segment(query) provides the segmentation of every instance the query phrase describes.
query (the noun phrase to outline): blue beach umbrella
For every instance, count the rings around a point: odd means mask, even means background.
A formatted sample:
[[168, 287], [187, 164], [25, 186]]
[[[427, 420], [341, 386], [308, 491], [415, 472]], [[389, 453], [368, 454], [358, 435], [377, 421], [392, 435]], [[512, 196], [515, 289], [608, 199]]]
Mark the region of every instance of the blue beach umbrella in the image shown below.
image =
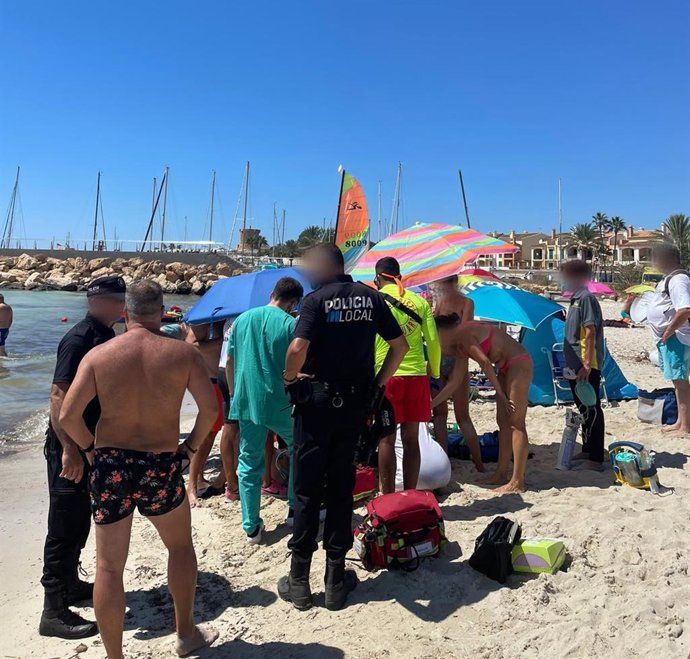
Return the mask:
[[479, 287], [467, 293], [467, 297], [473, 301], [475, 317], [479, 319], [515, 325], [534, 330], [547, 318], [564, 311], [560, 305], [542, 296], [514, 287], [491, 286], [487, 285]]
[[277, 268], [264, 270], [217, 281], [185, 315], [185, 321], [191, 325], [215, 322], [234, 317], [249, 309], [265, 305], [269, 302], [270, 295], [279, 279], [286, 277], [292, 277], [301, 283], [306, 294], [312, 291], [312, 287], [302, 272], [295, 268]]

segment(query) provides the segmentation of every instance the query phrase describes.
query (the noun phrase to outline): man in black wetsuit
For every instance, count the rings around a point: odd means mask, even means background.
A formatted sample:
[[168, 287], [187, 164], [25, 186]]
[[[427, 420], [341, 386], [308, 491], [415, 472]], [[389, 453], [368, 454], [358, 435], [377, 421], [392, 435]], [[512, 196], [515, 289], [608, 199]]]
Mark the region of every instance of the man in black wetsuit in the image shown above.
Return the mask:
[[[89, 461], [87, 456], [62, 429], [59, 423], [60, 412], [65, 395], [75, 377], [80, 362], [91, 349], [113, 338], [115, 333], [111, 326], [122, 317], [125, 294], [125, 281], [120, 277], [103, 277], [92, 281], [87, 290], [88, 312], [85, 318], [66, 333], [58, 346], [57, 361], [50, 396], [50, 417], [44, 452], [47, 461], [48, 483], [50, 500], [42, 582], [45, 592], [44, 606], [39, 628], [39, 634], [67, 639], [84, 638], [98, 633], [96, 623], [88, 621], [70, 610], [69, 606], [92, 598], [93, 585], [79, 579], [80, 554], [88, 538], [91, 512], [88, 490]], [[99, 401], [95, 397], [85, 410], [83, 417], [90, 431], [94, 433], [100, 414]]]
[[[295, 501], [293, 536], [288, 545], [292, 552], [290, 574], [278, 582], [279, 595], [302, 611], [312, 606], [309, 578], [312, 555], [317, 548], [320, 505], [325, 500], [327, 510], [322, 543], [327, 553], [326, 583], [326, 607], [334, 611], [343, 607], [348, 593], [357, 585], [354, 572], [345, 572], [345, 555], [353, 545], [352, 522], [352, 493], [355, 475], [354, 454], [358, 438], [375, 406], [382, 399], [383, 387], [396, 370], [409, 348], [399, 326], [382, 297], [377, 291], [344, 274], [343, 255], [337, 246], [323, 243], [311, 249], [306, 256], [306, 265], [312, 284], [318, 289], [303, 300], [294, 338], [287, 353], [284, 381], [291, 402], [295, 405], [294, 460], [293, 472]], [[377, 334], [391, 345], [379, 374], [374, 373], [374, 347]]]

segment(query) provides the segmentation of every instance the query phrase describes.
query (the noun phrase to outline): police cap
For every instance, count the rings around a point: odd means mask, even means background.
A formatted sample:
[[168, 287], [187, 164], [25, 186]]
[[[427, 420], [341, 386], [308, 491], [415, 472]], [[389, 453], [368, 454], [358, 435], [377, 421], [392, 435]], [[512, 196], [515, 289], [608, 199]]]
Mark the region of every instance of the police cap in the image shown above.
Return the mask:
[[90, 283], [87, 289], [87, 297], [108, 297], [120, 300], [125, 300], [126, 286], [124, 279], [119, 276], [104, 276], [96, 279]]

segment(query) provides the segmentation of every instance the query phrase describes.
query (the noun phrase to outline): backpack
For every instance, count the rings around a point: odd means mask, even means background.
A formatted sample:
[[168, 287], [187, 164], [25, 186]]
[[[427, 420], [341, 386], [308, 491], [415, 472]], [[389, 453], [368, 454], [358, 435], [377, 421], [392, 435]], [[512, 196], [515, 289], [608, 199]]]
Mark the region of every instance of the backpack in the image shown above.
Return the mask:
[[670, 273], [665, 277], [664, 281], [664, 285], [663, 294], [668, 298], [670, 298], [670, 290], [669, 292], [670, 285], [670, 281], [677, 275], [685, 275], [690, 277], [690, 272], [681, 268]]
[[[662, 295], [668, 300], [670, 305], [670, 283], [673, 278], [678, 275], [684, 275], [690, 278], [690, 272], [684, 269], [679, 269], [672, 272], [665, 277], [663, 291]], [[686, 321], [690, 324], [690, 318]]]
[[643, 445], [635, 442], [623, 441], [618, 441], [609, 445], [608, 449], [616, 483], [640, 489], [650, 490], [656, 494], [659, 490], [659, 486], [655, 461], [654, 453], [647, 451]]
[[446, 538], [442, 512], [432, 492], [418, 490], [406, 490], [380, 496], [367, 503], [366, 516], [354, 531], [354, 548], [366, 569], [372, 571], [379, 569], [399, 569], [410, 571], [416, 570], [423, 558], [437, 555]]
[[499, 515], [494, 519], [478, 537], [475, 542], [475, 549], [469, 560], [470, 567], [501, 583], [505, 583], [508, 575], [513, 572], [512, 561], [512, 548], [521, 538], [521, 528], [519, 524]]

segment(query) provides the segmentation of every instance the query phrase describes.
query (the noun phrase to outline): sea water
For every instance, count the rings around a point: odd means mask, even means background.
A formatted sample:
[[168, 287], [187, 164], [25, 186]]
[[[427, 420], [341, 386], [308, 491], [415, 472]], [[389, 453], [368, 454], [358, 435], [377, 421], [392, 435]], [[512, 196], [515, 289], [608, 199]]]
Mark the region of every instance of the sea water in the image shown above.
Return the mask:
[[[42, 442], [47, 424], [49, 395], [56, 358], [56, 351], [60, 340], [71, 327], [84, 317], [86, 310], [86, 298], [84, 293], [48, 291], [19, 291], [2, 289], [5, 301], [13, 307], [14, 321], [6, 345], [8, 357], [0, 357], [0, 452], [6, 452], [21, 445]], [[185, 310], [194, 304], [196, 297], [165, 296], [165, 302], [168, 306], [176, 304]], [[62, 322], [61, 318], [67, 318], [67, 322]]]

